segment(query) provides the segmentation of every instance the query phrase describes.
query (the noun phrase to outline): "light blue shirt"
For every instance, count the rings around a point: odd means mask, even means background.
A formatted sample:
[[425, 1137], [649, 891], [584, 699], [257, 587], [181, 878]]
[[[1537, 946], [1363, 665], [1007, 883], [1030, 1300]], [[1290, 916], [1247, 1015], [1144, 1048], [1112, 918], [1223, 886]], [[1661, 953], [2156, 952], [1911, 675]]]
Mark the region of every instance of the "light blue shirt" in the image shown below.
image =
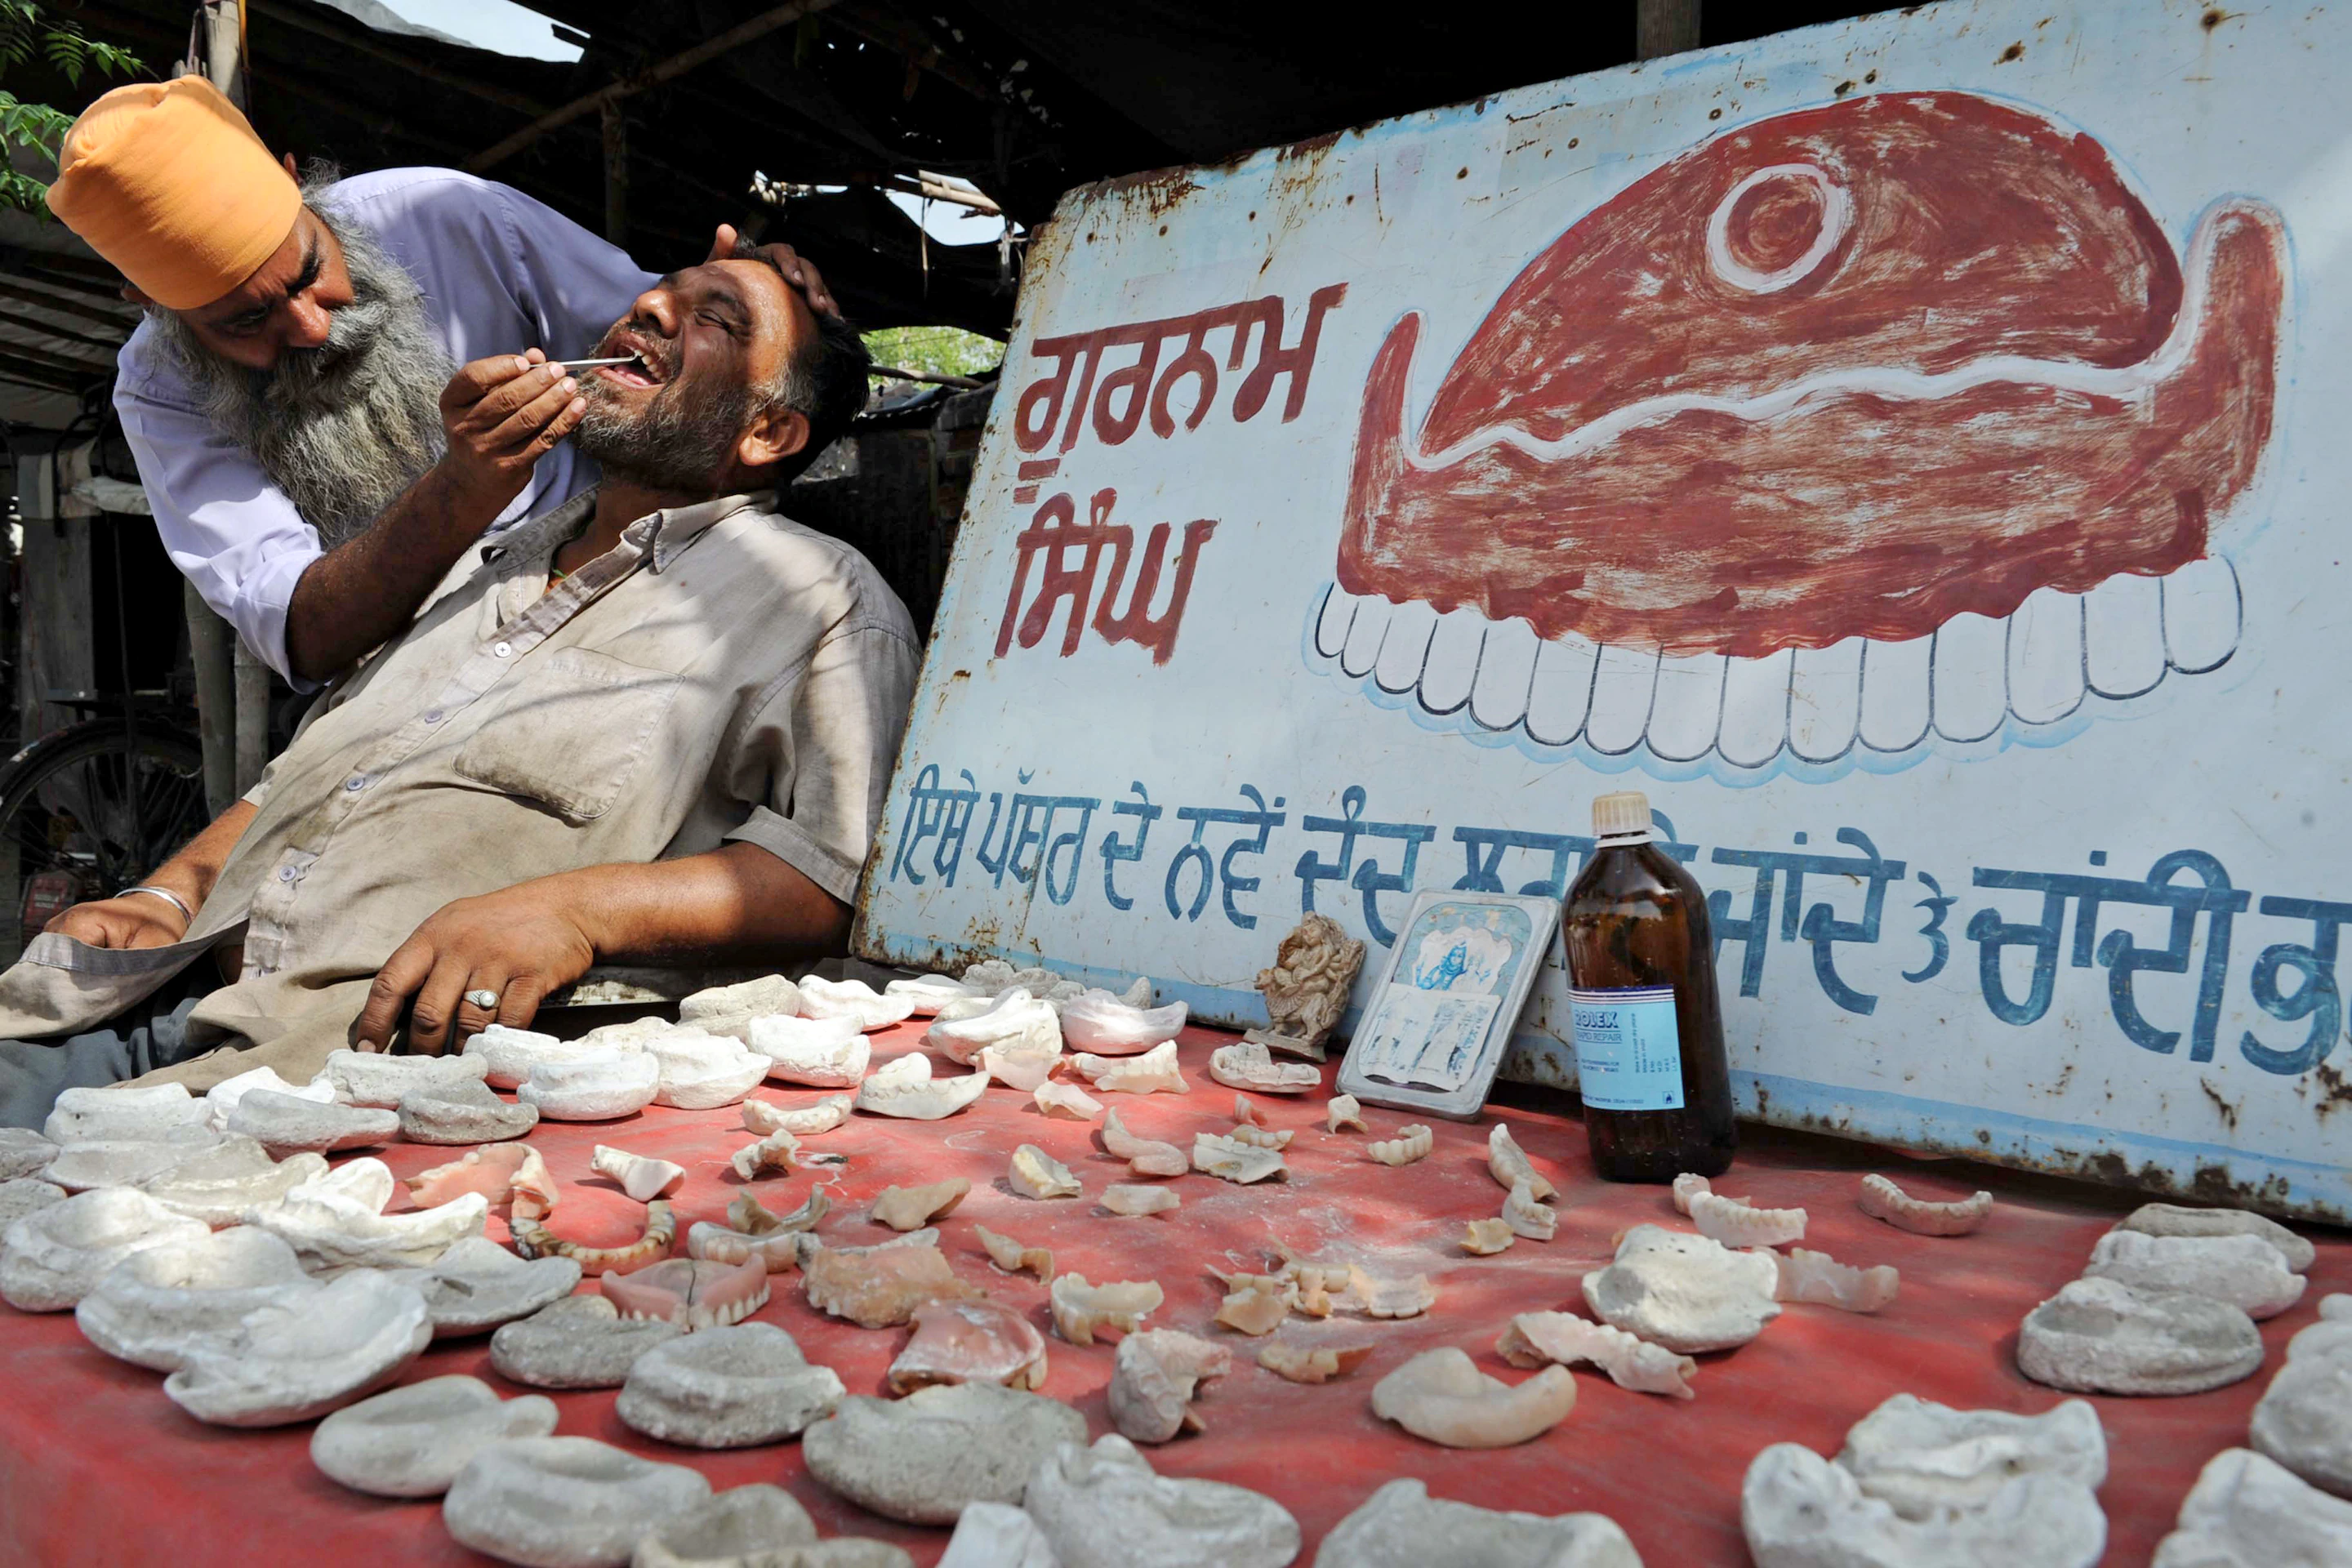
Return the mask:
[[[552, 359], [583, 358], [654, 279], [620, 249], [510, 187], [447, 169], [411, 168], [375, 172], [339, 182], [323, 199], [340, 215], [365, 228], [417, 280], [428, 316], [453, 364], [538, 346]], [[150, 325], [142, 324], [121, 352], [114, 400], [164, 546], [177, 567], [262, 659], [287, 675], [286, 623], [294, 584], [322, 551], [319, 534], [244, 448], [213, 427]], [[502, 513], [495, 528], [551, 510], [595, 483], [595, 466], [565, 443], [539, 460], [530, 485]]]

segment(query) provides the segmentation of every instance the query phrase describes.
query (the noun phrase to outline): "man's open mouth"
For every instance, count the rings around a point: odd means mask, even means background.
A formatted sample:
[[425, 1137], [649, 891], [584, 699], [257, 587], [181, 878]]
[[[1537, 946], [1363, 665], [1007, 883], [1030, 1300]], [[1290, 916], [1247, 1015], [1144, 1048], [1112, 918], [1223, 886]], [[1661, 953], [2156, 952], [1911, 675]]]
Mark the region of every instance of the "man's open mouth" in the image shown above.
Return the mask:
[[635, 356], [631, 363], [598, 367], [595, 374], [621, 385], [646, 388], [661, 385], [670, 378], [658, 355], [642, 342], [623, 335], [606, 344], [606, 354], [630, 354]]

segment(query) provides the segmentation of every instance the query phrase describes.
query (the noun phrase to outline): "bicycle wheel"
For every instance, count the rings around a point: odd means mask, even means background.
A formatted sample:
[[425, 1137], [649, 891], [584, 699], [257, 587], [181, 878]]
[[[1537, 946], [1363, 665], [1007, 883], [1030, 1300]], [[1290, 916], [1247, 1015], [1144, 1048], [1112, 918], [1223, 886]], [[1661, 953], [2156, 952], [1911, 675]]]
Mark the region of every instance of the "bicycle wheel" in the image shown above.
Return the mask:
[[100, 718], [43, 736], [0, 767], [0, 962], [13, 963], [49, 918], [71, 903], [107, 896], [135, 883], [208, 825], [201, 746], [196, 736], [153, 718], [141, 721], [135, 760], [121, 721]]

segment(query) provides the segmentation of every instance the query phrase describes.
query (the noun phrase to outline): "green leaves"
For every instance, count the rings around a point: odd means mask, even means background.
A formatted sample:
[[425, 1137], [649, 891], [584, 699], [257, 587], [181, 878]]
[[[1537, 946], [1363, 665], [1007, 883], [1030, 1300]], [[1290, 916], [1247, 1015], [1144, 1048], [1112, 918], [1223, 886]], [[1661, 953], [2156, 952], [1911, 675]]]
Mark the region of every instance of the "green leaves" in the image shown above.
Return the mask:
[[[128, 49], [87, 37], [73, 21], [49, 16], [35, 0], [0, 0], [0, 76], [39, 58], [76, 89], [87, 74], [124, 78], [145, 71], [144, 64]], [[20, 100], [12, 93], [0, 89], [0, 153], [17, 148], [36, 151], [53, 163], [74, 117], [48, 105]], [[10, 168], [0, 158], [0, 205], [47, 217], [45, 182]]]

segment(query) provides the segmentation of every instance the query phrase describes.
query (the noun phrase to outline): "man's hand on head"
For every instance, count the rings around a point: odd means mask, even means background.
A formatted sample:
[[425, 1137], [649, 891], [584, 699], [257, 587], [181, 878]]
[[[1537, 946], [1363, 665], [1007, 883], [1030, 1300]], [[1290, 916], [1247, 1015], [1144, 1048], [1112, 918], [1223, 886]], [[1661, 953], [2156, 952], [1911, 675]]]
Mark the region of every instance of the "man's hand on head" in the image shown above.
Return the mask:
[[574, 380], [536, 348], [521, 355], [499, 355], [470, 362], [454, 374], [441, 395], [440, 406], [447, 448], [439, 465], [465, 495], [502, 509], [528, 486], [536, 461], [571, 434], [587, 408]]
[[721, 224], [715, 232], [713, 246], [704, 264], [735, 258], [766, 258], [799, 291], [813, 311], [839, 318], [843, 312], [826, 287], [816, 266], [786, 243], [753, 245], [744, 243], [733, 226]]
[[[352, 1030], [359, 1049], [385, 1049], [406, 1011], [410, 1051], [436, 1056], [495, 1021], [516, 1029], [529, 1026], [547, 994], [579, 978], [595, 960], [595, 947], [557, 889], [558, 879], [542, 879], [494, 893], [451, 902], [428, 919], [385, 961]], [[475, 992], [495, 993], [498, 1003], [486, 1008], [468, 997]]]

